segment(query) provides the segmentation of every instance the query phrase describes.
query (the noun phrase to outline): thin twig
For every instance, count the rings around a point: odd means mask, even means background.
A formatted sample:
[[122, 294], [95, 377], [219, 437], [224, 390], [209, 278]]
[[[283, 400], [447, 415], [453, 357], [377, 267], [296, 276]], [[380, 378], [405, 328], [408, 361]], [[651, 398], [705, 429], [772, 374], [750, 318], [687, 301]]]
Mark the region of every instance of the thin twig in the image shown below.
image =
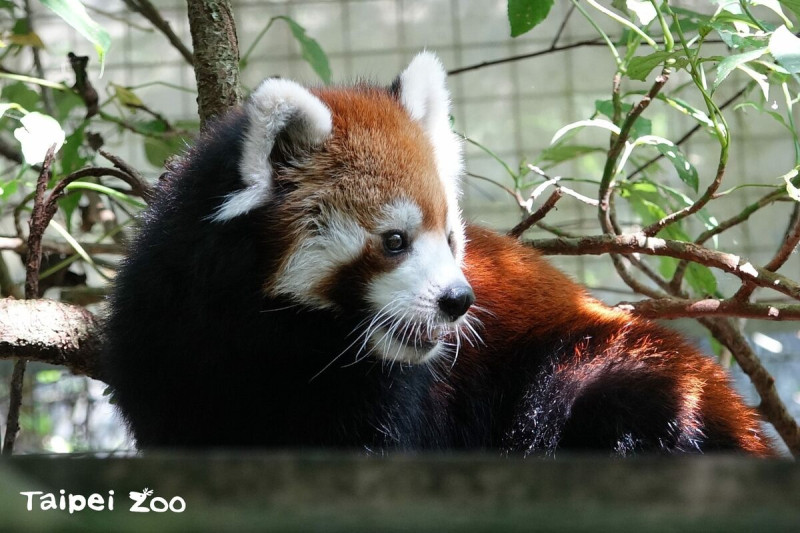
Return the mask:
[[[29, 223], [28, 251], [26, 259], [25, 299], [35, 299], [39, 297], [39, 273], [42, 255], [41, 245], [43, 233], [49, 221], [46, 212], [45, 192], [51, 176], [51, 168], [57, 146], [53, 145], [47, 150], [37, 182], [33, 209]], [[6, 425], [6, 433], [3, 440], [2, 455], [12, 455], [19, 430], [19, 418], [23, 392], [23, 381], [27, 363], [25, 358], [17, 358], [14, 364], [9, 394], [9, 407]]]
[[555, 207], [555, 205], [562, 196], [562, 190], [557, 187], [551, 194], [541, 207], [527, 217], [513, 228], [507, 233], [510, 237], [519, 238], [528, 229], [533, 225], [544, 218], [545, 215]]
[[[633, 180], [635, 176], [641, 173], [653, 164], [657, 162], [666, 155], [660, 153], [655, 156], [632, 171], [628, 175], [628, 180]], [[704, 124], [697, 124], [689, 130], [679, 139], [675, 141], [675, 145], [680, 146], [703, 128]], [[720, 105], [719, 110], [723, 110], [740, 98], [749, 89], [749, 85], [744, 87]]]
[[137, 170], [121, 158], [102, 149], [101, 148], [98, 152], [118, 169], [128, 175], [132, 181], [126, 181], [131, 187], [132, 191], [146, 202], [152, 201], [153, 192], [152, 188]]
[[629, 136], [634, 123], [649, 105], [669, 79], [670, 70], [666, 68], [656, 78], [648, 93], [631, 109], [621, 127], [620, 132], [608, 153], [598, 193], [598, 215], [603, 231], [607, 233], [613, 233], [613, 227], [609, 212], [611, 200], [610, 199], [613, 192], [613, 181], [619, 156]]
[[[750, 204], [740, 212], [734, 216], [719, 222], [713, 227], [700, 234], [695, 240], [695, 244], [701, 245], [713, 237], [729, 229], [746, 221], [757, 211], [771, 204], [785, 196], [785, 189], [776, 189], [765, 195], [756, 201]], [[670, 282], [671, 287], [680, 288], [688, 265], [688, 261], [680, 261]]]
[[179, 38], [172, 29], [169, 23], [161, 15], [157, 8], [148, 0], [123, 0], [124, 3], [133, 11], [142, 15], [167, 37], [172, 46], [176, 48], [190, 66], [194, 64], [194, 55]]
[[606, 46], [603, 42], [598, 39], [592, 39], [575, 42], [567, 45], [557, 46], [531, 53], [512, 56], [497, 60], [487, 61], [448, 71], [448, 76], [453, 76], [467, 72], [481, 69], [487, 67], [506, 63], [516, 61], [533, 58], [551, 53], [564, 51], [585, 46]]
[[36, 186], [33, 208], [29, 222], [29, 233], [27, 241], [25, 299], [39, 298], [39, 273], [42, 255], [42, 237], [51, 217], [48, 215], [45, 195], [48, 183], [51, 176], [51, 166], [53, 162], [55, 151], [55, 144], [47, 151]]
[[[46, 112], [51, 116], [56, 116], [55, 110], [55, 106], [51, 89], [44, 86], [40, 86], [42, 99]], [[35, 46], [31, 46], [31, 51], [36, 75], [41, 79], [45, 79], [45, 74], [41, 59], [39, 48]], [[27, 25], [27, 31], [33, 33], [34, 29], [32, 18], [32, 12], [30, 4], [30, 0], [24, 0], [25, 22]]]
[[560, 25], [552, 41], [550, 47], [550, 51], [556, 48], [557, 44], [561, 37], [565, 29], [568, 22], [576, 7], [574, 4], [571, 4]]
[[[782, 244], [774, 256], [764, 267], [767, 270], [774, 272], [782, 267], [797, 247], [800, 242], [800, 204], [795, 204], [791, 218]], [[732, 298], [740, 301], [744, 301], [749, 299], [756, 287], [750, 283], [744, 283]]]
[[671, 213], [663, 218], [648, 226], [642, 230], [645, 235], [653, 236], [666, 227], [686, 218], [699, 211], [712, 199], [722, 182], [726, 168], [725, 158], [721, 157], [714, 179], [705, 191], [701, 197], [696, 200], [690, 205], [678, 211]]

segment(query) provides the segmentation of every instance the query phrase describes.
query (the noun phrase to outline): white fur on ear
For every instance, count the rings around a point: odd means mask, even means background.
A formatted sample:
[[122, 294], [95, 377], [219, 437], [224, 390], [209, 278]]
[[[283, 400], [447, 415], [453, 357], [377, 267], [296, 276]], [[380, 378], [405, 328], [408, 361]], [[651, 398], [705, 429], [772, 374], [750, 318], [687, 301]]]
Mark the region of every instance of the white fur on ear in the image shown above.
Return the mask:
[[450, 124], [450, 95], [446, 85], [446, 72], [439, 58], [433, 52], [423, 51], [417, 55], [399, 76], [399, 94], [400, 102], [412, 118], [420, 123], [433, 147], [437, 169], [448, 199], [448, 211], [449, 225], [454, 232], [459, 245], [457, 248], [463, 256], [464, 243], [463, 224], [458, 206], [458, 199], [460, 192], [460, 178], [463, 168], [461, 139], [452, 131]]
[[271, 165], [269, 158], [278, 135], [287, 128], [291, 128], [291, 142], [310, 148], [319, 146], [332, 134], [332, 116], [325, 104], [296, 82], [282, 79], [268, 79], [261, 83], [252, 94], [244, 106], [249, 122], [244, 142], [240, 170], [241, 177], [246, 187], [227, 196], [211, 219], [215, 221], [227, 221], [264, 204], [270, 197], [273, 183]]

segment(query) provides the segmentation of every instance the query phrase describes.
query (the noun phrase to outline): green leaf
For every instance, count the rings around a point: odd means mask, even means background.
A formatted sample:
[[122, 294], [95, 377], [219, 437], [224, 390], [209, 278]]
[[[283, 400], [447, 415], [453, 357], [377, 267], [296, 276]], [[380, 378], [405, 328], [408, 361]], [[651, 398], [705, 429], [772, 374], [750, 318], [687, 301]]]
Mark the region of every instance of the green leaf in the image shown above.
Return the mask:
[[734, 110], [737, 110], [749, 108], [753, 108], [762, 113], [764, 113], [770, 116], [789, 131], [790, 133], [794, 133], [790, 125], [787, 123], [785, 118], [779, 113], [765, 107], [761, 104], [751, 101], [744, 102], [735, 106]]
[[774, 31], [769, 41], [769, 50], [775, 60], [791, 74], [795, 74], [800, 73], [800, 39], [793, 35], [784, 25]]
[[79, 193], [75, 194], [68, 194], [58, 200], [58, 204], [64, 213], [64, 219], [66, 223], [66, 228], [69, 233], [73, 232], [72, 223], [72, 215], [79, 204], [83, 195]]
[[[652, 192], [649, 187], [638, 187], [639, 183], [630, 185], [623, 186], [621, 196], [627, 200], [633, 210], [639, 217], [646, 226], [664, 218], [668, 214], [660, 204], [666, 201], [660, 194]], [[688, 242], [690, 239], [688, 235], [683, 229], [679, 221], [662, 229], [657, 235], [671, 239], [684, 242]]]
[[705, 112], [702, 111], [682, 99], [672, 96], [667, 96], [658, 94], [658, 98], [662, 100], [675, 109], [691, 117], [700, 123], [713, 128], [714, 127], [713, 123]]
[[677, 32], [678, 26], [684, 33], [688, 33], [698, 31], [702, 28], [708, 27], [711, 21], [711, 17], [705, 14], [699, 13], [695, 11], [675, 6], [670, 6], [677, 19], [670, 24], [670, 31]]
[[18, 189], [19, 183], [18, 179], [15, 178], [5, 183], [0, 183], [0, 197], [3, 201], [7, 201]]
[[40, 0], [41, 3], [53, 11], [94, 45], [100, 61], [102, 73], [105, 56], [111, 45], [111, 40], [107, 31], [90, 18], [83, 4], [78, 0]]
[[781, 4], [791, 11], [800, 19], [800, 0], [779, 0]]
[[52, 95], [56, 106], [57, 114], [56, 118], [63, 124], [69, 116], [71, 111], [79, 107], [80, 107], [85, 115], [84, 102], [74, 91], [52, 91]]
[[129, 107], [139, 108], [143, 106], [143, 102], [141, 100], [134, 92], [127, 88], [110, 82], [110, 86], [114, 89], [115, 96], [122, 105]]
[[80, 148], [84, 141], [84, 137], [85, 125], [74, 131], [67, 137], [61, 153], [61, 174], [67, 175], [85, 166], [89, 159], [80, 155]]
[[43, 49], [45, 47], [39, 36], [34, 32], [30, 32], [22, 35], [11, 35], [7, 37], [8, 42], [20, 46], [30, 46], [36, 48]]
[[91, 190], [105, 195], [112, 199], [131, 205], [140, 209], [144, 209], [146, 204], [129, 195], [106, 186], [90, 182], [76, 181], [69, 184], [64, 188], [68, 191], [79, 190]]
[[727, 78], [730, 73], [740, 65], [742, 65], [750, 61], [757, 59], [767, 52], [767, 48], [761, 48], [756, 50], [751, 51], [726, 57], [717, 65], [717, 74], [713, 86], [712, 91], [717, 89], [718, 86]]
[[144, 145], [145, 155], [149, 163], [158, 168], [163, 167], [166, 160], [170, 157], [178, 153], [185, 148], [187, 140], [179, 135], [166, 136], [166, 135], [160, 138], [148, 137], [144, 137]]
[[754, 5], [761, 5], [771, 10], [779, 16], [788, 27], [792, 27], [791, 21], [785, 16], [781, 7], [781, 2], [778, 0], [749, 0]]
[[3, 101], [16, 103], [23, 108], [29, 111], [33, 111], [40, 107], [41, 101], [41, 94], [30, 88], [23, 82], [14, 82], [5, 86], [0, 93], [0, 97]]
[[659, 259], [659, 272], [665, 279], [669, 279], [673, 277], [677, 269], [677, 266], [679, 262], [677, 259], [671, 257], [661, 256]]
[[762, 48], [767, 45], [768, 38], [767, 35], [756, 35], [738, 32], [736, 28], [727, 23], [716, 21], [710, 24], [716, 31], [724, 43], [730, 47], [735, 49], [756, 48]]
[[620, 128], [609, 121], [601, 119], [585, 119], [587, 120], [582, 120], [571, 123], [559, 129], [554, 135], [550, 142], [551, 145], [555, 143], [571, 130], [588, 126], [599, 127], [610, 131], [618, 135], [620, 132]]
[[331, 72], [327, 56], [319, 45], [317, 41], [307, 35], [305, 29], [292, 19], [285, 16], [274, 17], [283, 20], [287, 23], [296, 41], [300, 44], [303, 58], [326, 84], [331, 83]]
[[688, 160], [677, 145], [673, 143], [667, 144], [663, 143], [659, 143], [654, 145], [662, 155], [672, 163], [678, 174], [679, 178], [696, 192], [698, 191], [699, 181], [697, 170]]
[[645, 56], [638, 56], [631, 59], [628, 65], [626, 73], [628, 77], [634, 80], [645, 81], [648, 75], [657, 67], [663, 64], [669, 59], [675, 57], [675, 52], [657, 51]]
[[537, 156], [537, 161], [545, 161], [553, 163], [558, 163], [574, 159], [587, 154], [597, 152], [605, 152], [603, 148], [593, 146], [577, 145], [556, 145], [545, 149]]
[[528, 32], [546, 18], [554, 4], [554, 0], [508, 0], [507, 9], [508, 18], [511, 30], [511, 37], [517, 37]]
[[702, 295], [715, 296], [717, 293], [717, 282], [712, 272], [708, 267], [697, 263], [689, 262], [687, 268], [685, 278], [691, 287], [698, 293]]
[[63, 374], [63, 370], [52, 369], [54, 370], [41, 370], [36, 373], [36, 379], [37, 383], [46, 384], [50, 383], [54, 383], [60, 380]]

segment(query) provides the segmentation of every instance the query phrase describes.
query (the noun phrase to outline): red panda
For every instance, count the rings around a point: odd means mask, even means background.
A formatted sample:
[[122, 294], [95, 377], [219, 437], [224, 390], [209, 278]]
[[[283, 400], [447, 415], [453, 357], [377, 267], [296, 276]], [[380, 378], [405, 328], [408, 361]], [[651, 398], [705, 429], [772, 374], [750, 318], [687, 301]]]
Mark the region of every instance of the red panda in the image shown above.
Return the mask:
[[116, 280], [105, 325], [104, 367], [119, 409], [139, 447], [331, 447], [370, 450], [494, 450], [503, 454], [551, 455], [563, 450], [585, 450], [619, 455], [730, 450], [766, 457], [772, 453], [755, 414], [732, 389], [724, 371], [669, 330], [598, 302], [532, 250], [510, 238], [463, 223], [458, 204], [461, 144], [449, 125], [449, 98], [442, 66], [434, 54], [420, 53], [388, 89], [362, 84], [351, 87], [307, 89], [289, 80], [266, 79], [243, 105], [206, 128], [193, 148], [169, 168]]

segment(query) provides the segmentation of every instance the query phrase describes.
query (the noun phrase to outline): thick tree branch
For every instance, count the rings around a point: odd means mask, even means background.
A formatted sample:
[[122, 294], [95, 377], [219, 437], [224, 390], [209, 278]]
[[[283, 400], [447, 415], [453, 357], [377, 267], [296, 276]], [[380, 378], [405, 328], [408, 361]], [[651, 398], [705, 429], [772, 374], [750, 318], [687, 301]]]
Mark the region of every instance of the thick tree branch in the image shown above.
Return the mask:
[[724, 300], [712, 299], [691, 300], [671, 297], [667, 298], [651, 299], [634, 302], [619, 302], [617, 307], [630, 311], [638, 315], [653, 319], [670, 319], [725, 316], [730, 317], [749, 318], [778, 321], [789, 320], [800, 320], [800, 304], [758, 304], [730, 299]]
[[774, 385], [774, 379], [763, 366], [745, 338], [728, 319], [698, 318], [698, 321], [710, 331], [716, 339], [729, 349], [739, 365], [748, 376], [756, 389], [761, 399], [759, 410], [766, 420], [773, 424], [776, 430], [795, 457], [800, 457], [800, 428], [781, 400]]
[[633, 234], [615, 235], [606, 234], [595, 236], [575, 238], [560, 238], [526, 241], [532, 246], [547, 255], [599, 255], [609, 253], [631, 254], [638, 253], [648, 255], [665, 256], [692, 261], [722, 270], [761, 287], [769, 288], [800, 300], [800, 285], [786, 277], [755, 266], [737, 255], [711, 250], [695, 244], [652, 237], [648, 237], [639, 231]]
[[102, 379], [100, 368], [100, 329], [94, 316], [84, 308], [46, 299], [26, 300], [2, 299], [0, 303], [0, 322], [3, 326], [0, 330], [0, 359], [20, 358], [64, 366], [77, 375], [84, 375], [96, 379]]
[[229, 0], [188, 0], [188, 14], [194, 51], [194, 67], [198, 90], [198, 112], [202, 126], [211, 118], [241, 103], [241, 92], [239, 80], [239, 50], [235, 24]]

